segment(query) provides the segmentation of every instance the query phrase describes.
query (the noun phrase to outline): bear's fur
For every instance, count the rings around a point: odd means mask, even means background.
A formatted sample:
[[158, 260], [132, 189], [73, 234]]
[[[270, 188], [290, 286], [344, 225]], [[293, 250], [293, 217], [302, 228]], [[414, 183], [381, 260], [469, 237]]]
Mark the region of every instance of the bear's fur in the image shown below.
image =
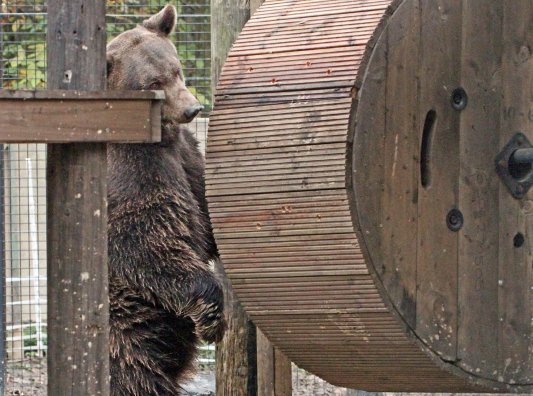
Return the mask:
[[217, 257], [217, 252], [207, 211], [205, 195], [203, 159], [192, 134], [180, 124], [192, 120], [201, 107], [195, 97], [187, 90], [175, 48], [168, 38], [176, 23], [175, 7], [167, 6], [163, 10], [139, 26], [116, 37], [108, 46], [108, 88], [113, 89], [163, 89], [166, 95], [163, 114], [162, 142], [157, 144], [114, 144], [108, 146], [108, 169], [109, 255], [111, 396], [177, 395], [182, 382], [191, 371], [200, 339], [211, 342], [220, 340], [225, 329], [222, 291], [208, 263]]

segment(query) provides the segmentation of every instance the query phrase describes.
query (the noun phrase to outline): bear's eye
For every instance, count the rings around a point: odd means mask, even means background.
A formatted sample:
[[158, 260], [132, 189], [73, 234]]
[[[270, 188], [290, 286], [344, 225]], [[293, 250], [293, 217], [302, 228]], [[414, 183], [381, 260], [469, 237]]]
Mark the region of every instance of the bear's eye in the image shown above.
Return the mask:
[[160, 81], [154, 81], [149, 84], [148, 83], [147, 89], [152, 90], [160, 90], [162, 87], [162, 85]]

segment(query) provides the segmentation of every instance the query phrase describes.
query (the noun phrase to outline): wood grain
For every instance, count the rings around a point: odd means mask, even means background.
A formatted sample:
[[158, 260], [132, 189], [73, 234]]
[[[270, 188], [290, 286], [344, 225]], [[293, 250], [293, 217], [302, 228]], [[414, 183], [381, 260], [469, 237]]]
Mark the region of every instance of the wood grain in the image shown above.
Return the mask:
[[[370, 1], [267, 0], [242, 31], [221, 73], [209, 130], [206, 172], [208, 199], [216, 238], [228, 276], [248, 315], [290, 360], [333, 383], [373, 391], [488, 392], [531, 392], [531, 315], [530, 215], [532, 194], [520, 202], [510, 196], [494, 171], [494, 157], [517, 130], [529, 134], [531, 99], [531, 0], [517, 2], [437, 0]], [[452, 208], [462, 210], [465, 225], [457, 231], [450, 230], [445, 219]], [[470, 100], [462, 111], [452, 107], [452, 91], [463, 86]], [[513, 239], [519, 231], [526, 237], [524, 246], [513, 247]]]
[[151, 93], [138, 93], [133, 95], [122, 93], [107, 96], [107, 92], [83, 94], [79, 92], [68, 94], [64, 91], [47, 91], [36, 93], [17, 91], [14, 95], [9, 95], [3, 92], [0, 96], [0, 118], [2, 125], [0, 132], [0, 141], [11, 143], [27, 143], [31, 142], [50, 143], [89, 142], [138, 142], [158, 142], [161, 137], [161, 112], [162, 100], [159, 95]]
[[291, 363], [283, 353], [279, 349], [274, 347], [266, 336], [265, 336], [259, 328], [257, 331], [257, 343], [258, 371], [257, 375], [258, 387], [258, 396], [292, 396], [292, 370]]
[[256, 338], [256, 329], [253, 323], [249, 320], [240, 303], [233, 292], [228, 279], [224, 276], [225, 272], [221, 262], [217, 260], [215, 269], [223, 283], [225, 304], [224, 314], [228, 326], [224, 338], [216, 347], [216, 389], [217, 395], [235, 395], [250, 396], [257, 395], [257, 361]]
[[[432, 182], [429, 188], [419, 187], [418, 202], [417, 308], [417, 335], [430, 345], [432, 349], [445, 360], [455, 361], [457, 353], [457, 233], [450, 231], [446, 223], [446, 217], [449, 211], [458, 207], [459, 153], [459, 113], [451, 108], [451, 96], [454, 89], [460, 86], [460, 69], [457, 63], [461, 55], [462, 2], [452, 1], [434, 1], [422, 0], [420, 3], [422, 16], [420, 50], [423, 55], [429, 53], [433, 55], [422, 57], [420, 67], [420, 94], [419, 99], [421, 119], [418, 124], [418, 133], [422, 135], [424, 118], [430, 110], [434, 110], [437, 117], [431, 145], [431, 161], [430, 165]], [[435, 81], [443, 82], [435, 85]]]
[[[387, 75], [384, 113], [386, 114], [385, 144], [383, 148], [384, 162], [384, 179], [382, 199], [383, 205], [382, 211], [383, 255], [390, 260], [387, 264], [389, 270], [382, 273], [382, 278], [395, 305], [401, 307], [402, 317], [412, 328], [417, 320], [417, 228], [407, 226], [418, 217], [417, 203], [420, 174], [416, 153], [420, 145], [419, 135], [412, 132], [418, 129], [420, 122], [417, 93], [419, 88], [418, 64], [420, 61], [421, 19], [421, 10], [418, 2], [409, 2], [399, 9], [392, 17], [387, 29], [383, 34], [387, 41]], [[408, 24], [394, 23], [395, 20], [410, 20]]]
[[[533, 271], [531, 261], [531, 245], [533, 218], [528, 208], [531, 203], [532, 191], [528, 192], [526, 200], [515, 200], [501, 185], [499, 204], [499, 249], [498, 280], [501, 285], [498, 292], [499, 336], [499, 367], [498, 374], [506, 382], [517, 380], [531, 383], [533, 379], [533, 359], [530, 352], [533, 345], [532, 321], [533, 313]], [[505, 114], [505, 109], [516, 108], [516, 116], [503, 116], [501, 121], [500, 148], [518, 131], [524, 131], [530, 140], [533, 139], [532, 118], [525, 114], [531, 114], [528, 108], [532, 107], [533, 83], [533, 21], [531, 17], [533, 10], [533, 1], [522, 0], [511, 3], [504, 3], [503, 16], [503, 42], [502, 73], [504, 81], [502, 89], [502, 114]], [[514, 239], [519, 232], [524, 233], [526, 242], [521, 246], [515, 246]]]
[[[218, 261], [215, 267], [215, 271], [223, 283], [225, 318], [228, 326], [222, 341], [216, 345], [216, 396], [253, 396], [258, 395], [258, 367], [270, 363], [258, 354], [256, 328], [247, 315], [235, 294], [221, 262]], [[212, 34], [211, 49], [212, 85], [216, 85], [220, 77], [221, 69], [230, 49], [242, 28], [251, 15], [261, 4], [263, 0], [252, 0], [248, 1], [238, 0], [211, 0], [211, 30]]]
[[[461, 135], [461, 165], [459, 183], [459, 201], [461, 209], [469, 215], [459, 239], [458, 272], [459, 307], [458, 352], [459, 364], [467, 370], [471, 362], [485, 362], [474, 369], [490, 377], [499, 367], [498, 349], [493, 346], [498, 337], [498, 310], [498, 304], [486, 303], [490, 301], [497, 301], [499, 292], [498, 277], [499, 233], [499, 195], [500, 181], [495, 172], [491, 172], [500, 144], [499, 133], [484, 133], [480, 131], [500, 130], [500, 94], [502, 87], [502, 77], [499, 71], [501, 66], [503, 21], [503, 3], [492, 4], [480, 0], [465, 3], [463, 7], [463, 27], [462, 84], [468, 95], [472, 105], [466, 108], [461, 116], [461, 131], [472, 131]], [[478, 34], [482, 30], [484, 35]]]
[[[48, 395], [109, 395], [109, 319], [107, 253], [107, 230], [106, 145], [100, 143], [48, 145], [47, 188], [48, 324], [49, 337], [48, 352]], [[47, 79], [49, 89], [57, 89], [99, 91], [105, 89], [105, 70], [106, 66], [105, 47], [105, 2], [101, 0], [90, 2], [79, 0], [68, 1], [50, 0], [48, 4], [48, 32], [47, 57], [49, 61]]]

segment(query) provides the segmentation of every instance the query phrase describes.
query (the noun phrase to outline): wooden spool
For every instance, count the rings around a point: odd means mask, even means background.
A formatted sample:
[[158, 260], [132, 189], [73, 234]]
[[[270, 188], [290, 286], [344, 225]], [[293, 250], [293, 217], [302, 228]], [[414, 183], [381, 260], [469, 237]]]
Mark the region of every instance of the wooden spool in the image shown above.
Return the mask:
[[[533, 0], [392, 0], [267, 0], [245, 27], [228, 58], [221, 75], [209, 129], [206, 178], [210, 210], [224, 266], [236, 292], [254, 322], [294, 362], [333, 383], [372, 391], [480, 392], [533, 392], [533, 252], [533, 191], [526, 193], [530, 169], [526, 167], [510, 178], [516, 185], [508, 188], [497, 174], [495, 162], [498, 153], [502, 172], [510, 172], [509, 152], [499, 154], [518, 132], [533, 141]], [[513, 197], [509, 188], [523, 189], [519, 198]]]

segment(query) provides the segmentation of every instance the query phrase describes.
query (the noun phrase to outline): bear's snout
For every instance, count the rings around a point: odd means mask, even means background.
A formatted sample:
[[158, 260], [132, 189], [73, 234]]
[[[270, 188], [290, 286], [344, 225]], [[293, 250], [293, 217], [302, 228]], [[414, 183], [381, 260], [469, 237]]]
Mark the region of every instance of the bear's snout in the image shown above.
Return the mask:
[[189, 107], [185, 110], [184, 114], [188, 122], [192, 121], [198, 114], [198, 113], [204, 109], [204, 106], [199, 103]]

